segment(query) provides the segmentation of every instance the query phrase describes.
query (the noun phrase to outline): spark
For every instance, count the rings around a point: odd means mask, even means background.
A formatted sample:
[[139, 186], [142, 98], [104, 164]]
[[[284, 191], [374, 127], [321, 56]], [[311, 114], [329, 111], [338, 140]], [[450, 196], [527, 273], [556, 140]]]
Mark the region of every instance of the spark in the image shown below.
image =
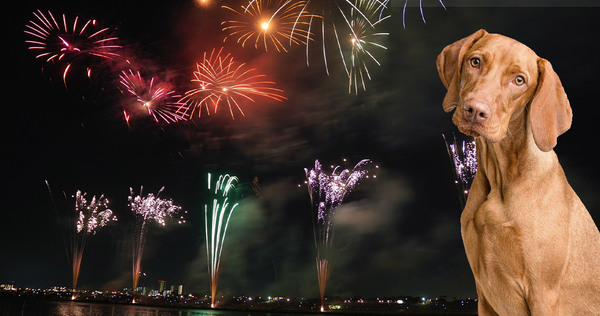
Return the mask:
[[165, 187], [161, 188], [156, 195], [150, 193], [145, 197], [141, 197], [143, 186], [140, 190], [140, 195], [135, 195], [133, 189], [130, 187], [130, 194], [128, 198], [129, 204], [136, 221], [133, 232], [133, 292], [137, 287], [139, 278], [141, 271], [141, 262], [146, 239], [146, 235], [149, 221], [153, 221], [161, 226], [165, 226], [168, 219], [173, 218], [178, 216], [177, 222], [182, 225], [186, 221], [181, 213], [180, 215], [181, 207], [173, 204], [173, 201], [169, 199], [162, 199], [158, 197]]
[[286, 0], [256, 0], [250, 2], [245, 6], [241, 6], [239, 11], [227, 6], [222, 6], [233, 14], [233, 18], [222, 22], [223, 31], [229, 32], [223, 41], [232, 38], [237, 38], [237, 43], [244, 47], [248, 44], [253, 44], [257, 50], [261, 45], [266, 52], [273, 48], [279, 52], [288, 52], [287, 47], [293, 44], [298, 45], [302, 45], [305, 41], [309, 39], [309, 34], [305, 29], [300, 29], [296, 32], [292, 32], [293, 28], [298, 25], [307, 25], [311, 17], [303, 9], [306, 1], [297, 1], [286, 6]]
[[362, 180], [368, 177], [369, 173], [368, 165], [372, 164], [372, 161], [368, 159], [363, 159], [356, 164], [352, 170], [346, 169], [341, 170], [341, 166], [332, 166], [332, 171], [330, 175], [322, 169], [322, 164], [316, 159], [314, 169], [310, 169], [305, 168], [306, 180], [313, 213], [313, 224], [315, 244], [317, 252], [316, 263], [318, 280], [321, 303], [321, 308], [324, 308], [324, 297], [326, 284], [331, 273], [332, 269], [331, 255], [329, 249], [332, 244], [334, 232], [333, 225], [333, 218], [336, 210], [343, 202], [348, 193], [355, 189]]
[[202, 62], [197, 64], [197, 69], [194, 73], [195, 79], [191, 80], [197, 87], [186, 92], [180, 102], [188, 105], [190, 118], [196, 111], [200, 118], [203, 107], [210, 116], [211, 110], [216, 114], [222, 102], [228, 107], [231, 118], [235, 119], [234, 111], [245, 115], [241, 107], [242, 101], [255, 102], [255, 96], [280, 101], [286, 99], [282, 94], [282, 90], [273, 87], [276, 83], [272, 81], [265, 80], [266, 75], [255, 74], [256, 69], [246, 67], [245, 63], [237, 64], [229, 53], [222, 56], [223, 48], [218, 50], [213, 49], [210, 54], [204, 53]]
[[24, 32], [31, 38], [26, 41], [30, 49], [39, 52], [35, 57], [44, 60], [48, 63], [55, 63], [63, 65], [62, 76], [65, 86], [67, 77], [74, 63], [84, 64], [87, 76], [91, 78], [91, 67], [96, 64], [97, 60], [111, 60], [119, 55], [118, 50], [122, 47], [117, 44], [118, 38], [112, 35], [110, 28], [100, 28], [96, 20], [89, 20], [82, 24], [77, 16], [71, 23], [63, 13], [62, 19], [57, 20], [49, 10], [45, 15], [40, 9], [32, 14], [36, 17], [29, 21]]
[[[129, 68], [129, 71], [122, 71], [119, 77], [121, 85], [125, 88], [128, 93], [136, 99], [133, 103], [132, 112], [138, 112], [141, 110], [151, 116], [156, 123], [163, 122], [169, 124], [174, 122], [187, 120], [187, 105], [178, 101], [181, 97], [173, 90], [168, 82], [160, 82], [155, 76], [147, 80], [141, 76], [139, 71], [135, 72]], [[124, 110], [125, 119], [128, 125], [131, 115], [127, 110]]]
[[124, 116], [124, 120], [125, 120], [127, 125], [130, 126], [129, 123], [130, 119], [130, 115], [126, 112], [126, 110], [123, 111]]
[[230, 202], [229, 197], [230, 192], [238, 181], [238, 178], [227, 174], [218, 176], [219, 177], [212, 188], [211, 174], [209, 172], [208, 177], [208, 189], [213, 199], [212, 205], [212, 209], [209, 213], [209, 206], [205, 203], [205, 228], [206, 246], [208, 265], [208, 271], [211, 281], [211, 308], [216, 307], [216, 296], [221, 263], [221, 256], [227, 230], [232, 214], [239, 203]]
[[475, 138], [464, 136], [463, 140], [459, 140], [453, 132], [451, 137], [447, 138], [445, 134], [442, 135], [445, 142], [447, 151], [452, 164], [455, 178], [455, 182], [459, 195], [459, 202], [461, 203], [461, 207], [464, 208], [467, 200], [470, 188], [478, 167], [478, 163], [477, 156]]

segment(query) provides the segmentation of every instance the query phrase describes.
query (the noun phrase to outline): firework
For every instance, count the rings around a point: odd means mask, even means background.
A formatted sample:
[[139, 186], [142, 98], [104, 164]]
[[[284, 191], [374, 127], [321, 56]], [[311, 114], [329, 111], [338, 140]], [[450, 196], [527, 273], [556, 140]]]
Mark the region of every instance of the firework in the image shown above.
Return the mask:
[[[329, 74], [328, 57], [328, 52], [331, 48], [328, 40], [334, 38], [337, 49], [342, 60], [344, 59], [342, 48], [345, 34], [351, 34], [355, 37], [357, 36], [352, 32], [351, 17], [352, 14], [362, 17], [369, 26], [374, 27], [376, 22], [370, 14], [363, 13], [363, 8], [379, 8], [380, 15], [387, 7], [388, 0], [307, 0], [303, 2], [302, 9], [296, 15], [296, 20], [301, 21], [304, 17], [309, 16], [308, 23], [295, 23], [291, 32], [291, 36], [298, 32], [306, 35], [306, 57], [307, 65], [309, 65], [309, 49], [311, 40], [320, 42], [326, 73]], [[281, 7], [296, 5], [299, 1], [287, 0]], [[380, 19], [379, 15], [376, 19]], [[320, 41], [316, 39], [320, 37]]]
[[82, 233], [95, 235], [98, 228], [106, 226], [108, 222], [117, 220], [116, 216], [113, 216], [113, 212], [108, 207], [109, 202], [102, 194], [97, 200], [94, 195], [89, 205], [85, 197], [87, 193], [82, 193], [81, 191], [77, 191], [74, 197], [75, 199], [75, 210], [78, 214], [78, 218], [76, 228], [77, 233]]
[[[407, 5], [409, 0], [405, 0], [403, 7], [403, 12], [402, 17], [403, 25], [404, 29], [406, 26], [405, 22], [406, 12]], [[420, 13], [423, 23], [427, 23], [426, 22], [423, 10], [423, 0], [419, 0], [419, 7]], [[438, 0], [438, 1], [442, 6], [445, 10], [446, 9], [445, 4], [441, 1], [443, 0]]]
[[70, 70], [75, 63], [80, 63], [86, 68], [87, 76], [91, 77], [91, 69], [97, 60], [109, 60], [120, 55], [116, 52], [122, 47], [116, 44], [118, 39], [112, 35], [110, 28], [101, 28], [96, 20], [80, 21], [78, 16], [70, 22], [63, 13], [62, 18], [57, 20], [49, 10], [45, 15], [42, 11], [33, 12], [35, 19], [29, 21], [24, 32], [32, 38], [26, 40], [30, 50], [39, 52], [35, 57], [49, 62], [57, 63], [63, 66], [62, 75], [63, 81], [66, 86], [66, 78]]
[[[117, 221], [117, 218], [108, 207], [109, 201], [102, 195], [97, 199], [95, 195], [89, 203], [86, 198], [86, 194], [78, 190], [74, 196], [75, 204], [73, 211], [69, 211], [67, 215], [69, 226], [68, 233], [71, 247], [67, 246], [66, 238], [62, 235], [67, 257], [71, 263], [72, 271], [72, 285], [73, 293], [72, 300], [75, 296], [85, 243], [89, 234], [95, 235], [99, 228], [104, 227], [111, 221]], [[48, 181], [45, 181], [57, 216], [59, 216], [58, 210], [54, 204], [54, 199]], [[65, 201], [68, 200], [65, 193]]]
[[261, 97], [279, 101], [286, 99], [282, 94], [282, 90], [273, 87], [275, 82], [265, 80], [266, 75], [255, 74], [255, 69], [246, 67], [244, 63], [236, 64], [230, 54], [221, 55], [223, 48], [217, 50], [213, 49], [210, 54], [204, 53], [203, 61], [197, 64], [197, 69], [194, 73], [195, 79], [191, 80], [197, 85], [194, 89], [187, 91], [181, 101], [189, 106], [191, 117], [195, 110], [200, 118], [203, 107], [209, 115], [211, 107], [215, 114], [218, 110], [219, 106], [223, 103], [229, 108], [230, 116], [234, 119], [234, 110], [245, 115], [241, 107], [242, 101], [248, 101], [255, 102], [255, 97]]
[[75, 213], [77, 217], [74, 231], [71, 236], [71, 251], [73, 274], [73, 292], [75, 292], [79, 275], [80, 268], [87, 235], [91, 234], [95, 235], [98, 229], [105, 226], [111, 221], [117, 221], [117, 217], [113, 215], [113, 213], [108, 207], [109, 201], [102, 195], [97, 199], [94, 195], [89, 203], [86, 198], [86, 194], [78, 190], [74, 196], [75, 202]]
[[357, 9], [352, 8], [350, 15], [350, 33], [348, 42], [350, 43], [351, 48], [346, 50], [347, 57], [348, 61], [344, 60], [344, 64], [349, 78], [349, 93], [354, 88], [355, 93], [358, 93], [359, 85], [362, 86], [363, 91], [366, 90], [365, 80], [371, 80], [371, 75], [368, 69], [368, 65], [374, 63], [380, 67], [380, 63], [375, 56], [373, 50], [387, 49], [381, 42], [382, 37], [386, 37], [390, 34], [386, 32], [378, 32], [377, 29], [382, 22], [391, 16], [383, 14], [383, 4], [373, 1], [361, 3], [363, 13], [359, 14]]
[[477, 170], [478, 164], [475, 140], [473, 137], [467, 136], [460, 140], [459, 140], [454, 133], [448, 138], [444, 134], [442, 135], [444, 139], [450, 160], [452, 164], [455, 177], [455, 185], [457, 186], [461, 208], [464, 208], [469, 192], [471, 184]]
[[134, 195], [133, 189], [130, 188], [130, 196], [128, 197], [129, 205], [135, 217], [135, 224], [133, 232], [133, 292], [137, 287], [138, 281], [141, 271], [141, 261], [147, 233], [148, 223], [153, 221], [162, 226], [166, 225], [167, 219], [173, 218], [177, 216], [179, 217], [177, 221], [180, 224], [185, 223], [185, 219], [180, 213], [181, 207], [173, 204], [172, 200], [162, 199], [158, 197], [165, 187], [161, 188], [156, 195], [149, 193], [146, 198], [141, 196], [143, 187], [140, 190], [140, 195]]
[[209, 213], [208, 204], [205, 204], [205, 230], [208, 270], [211, 281], [211, 308], [216, 307], [216, 296], [222, 251], [229, 222], [235, 209], [239, 204], [230, 202], [229, 198], [229, 194], [238, 180], [238, 177], [227, 175], [220, 175], [213, 188], [210, 172], [208, 175], [208, 189], [213, 198], [212, 209]]
[[136, 99], [132, 106], [132, 111], [124, 110], [125, 121], [129, 121], [132, 112], [144, 112], [151, 116], [156, 123], [163, 122], [167, 124], [183, 120], [187, 120], [187, 108], [186, 104], [177, 101], [182, 97], [171, 89], [171, 85], [167, 82], [159, 82], [154, 76], [148, 80], [141, 76], [139, 71], [135, 72], [129, 68], [129, 71], [122, 71], [119, 77], [121, 85], [125, 88], [128, 93]]
[[314, 169], [305, 169], [305, 173], [307, 178], [307, 185], [313, 213], [313, 222], [315, 245], [317, 252], [316, 263], [319, 289], [321, 301], [321, 309], [323, 312], [324, 306], [324, 296], [326, 284], [332, 269], [331, 255], [329, 249], [333, 242], [334, 233], [333, 224], [333, 219], [336, 208], [342, 204], [344, 199], [361, 181], [369, 176], [368, 165], [372, 164], [372, 161], [368, 159], [363, 159], [351, 170], [345, 169], [341, 171], [339, 166], [334, 166], [331, 175], [322, 170], [322, 164], [316, 159]]
[[237, 42], [243, 47], [253, 44], [257, 50], [261, 45], [266, 52], [273, 48], [279, 52], [287, 52], [287, 46], [294, 44], [299, 45], [305, 43], [310, 37], [307, 31], [300, 27], [296, 33], [291, 31], [296, 26], [307, 26], [311, 17], [303, 9], [306, 1], [298, 1], [284, 7], [286, 0], [257, 0], [249, 2], [248, 6], [242, 6], [237, 10], [227, 6], [222, 7], [232, 12], [235, 17], [233, 20], [222, 21], [223, 28], [228, 34], [225, 39], [232, 37], [237, 38]]

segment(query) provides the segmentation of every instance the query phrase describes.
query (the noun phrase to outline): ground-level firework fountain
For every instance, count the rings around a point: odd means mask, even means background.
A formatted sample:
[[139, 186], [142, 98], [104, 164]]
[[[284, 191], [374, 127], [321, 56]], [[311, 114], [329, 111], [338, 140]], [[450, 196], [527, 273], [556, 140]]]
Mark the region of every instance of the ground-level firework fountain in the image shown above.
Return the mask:
[[464, 208], [469, 193], [470, 187], [476, 173], [478, 165], [475, 141], [473, 137], [462, 134], [458, 137], [453, 133], [442, 135], [444, 139], [450, 160], [452, 164], [461, 208]]
[[[133, 293], [137, 289], [139, 277], [141, 272], [141, 260], [146, 239], [146, 235], [149, 221], [153, 221], [162, 226], [166, 226], [166, 219], [179, 215], [178, 223], [185, 223], [184, 217], [179, 214], [181, 207], [173, 204], [172, 200], [157, 198], [165, 188], [163, 186], [156, 195], [149, 193], [147, 197], [141, 197], [143, 187], [138, 195], [134, 195], [133, 189], [130, 188], [129, 204], [135, 217], [135, 221], [133, 231]], [[135, 304], [135, 296], [133, 301]]]
[[212, 204], [212, 209], [209, 213], [209, 206], [205, 203], [205, 231], [208, 271], [211, 281], [211, 308], [216, 308], [216, 298], [222, 251], [229, 222], [235, 209], [239, 204], [230, 201], [229, 193], [234, 188], [234, 184], [238, 181], [238, 177], [227, 175], [220, 175], [213, 187], [210, 172], [208, 175], [208, 189], [213, 199]]
[[71, 249], [73, 280], [73, 295], [72, 299], [74, 299], [81, 265], [82, 258], [86, 240], [88, 234], [96, 234], [97, 229], [105, 226], [110, 220], [117, 221], [116, 216], [113, 216], [113, 212], [108, 208], [108, 201], [102, 194], [97, 200], [95, 195], [89, 203], [85, 198], [86, 194], [78, 190], [75, 195], [75, 213], [77, 220], [71, 238]]
[[[102, 194], [98, 199], [94, 195], [89, 203], [86, 197], [87, 194], [78, 190], [73, 197], [75, 201], [74, 209], [68, 207], [69, 210], [67, 214], [69, 242], [69, 247], [66, 243], [66, 238], [63, 236], [65, 244], [65, 249], [72, 268], [72, 288], [73, 292], [72, 299], [76, 298], [76, 292], [83, 254], [88, 234], [95, 235], [100, 227], [104, 227], [111, 221], [117, 221], [117, 218], [108, 207], [109, 201]], [[47, 186], [54, 205], [54, 199], [48, 182], [46, 181]]]
[[344, 199], [350, 191], [354, 189], [363, 179], [369, 177], [369, 173], [368, 166], [372, 164], [372, 161], [368, 159], [362, 159], [352, 170], [344, 169], [340, 171], [341, 167], [337, 166], [333, 167], [333, 171], [329, 174], [322, 170], [322, 164], [316, 159], [314, 169], [305, 169], [307, 180], [307, 184], [313, 212], [313, 223], [315, 246], [317, 251], [316, 262], [319, 291], [321, 303], [321, 311], [325, 310], [324, 301], [326, 284], [331, 274], [333, 266], [333, 255], [330, 249], [332, 245], [334, 236], [333, 219], [336, 208], [342, 204]]
[[97, 200], [95, 195], [89, 203], [86, 199], [86, 194], [78, 190], [75, 195], [75, 215], [77, 219], [71, 238], [71, 250], [73, 277], [73, 298], [74, 300], [81, 264], [82, 258], [86, 240], [88, 234], [94, 235], [100, 227], [106, 226], [109, 221], [117, 221], [116, 216], [113, 216], [113, 212], [107, 207], [109, 202], [102, 194]]

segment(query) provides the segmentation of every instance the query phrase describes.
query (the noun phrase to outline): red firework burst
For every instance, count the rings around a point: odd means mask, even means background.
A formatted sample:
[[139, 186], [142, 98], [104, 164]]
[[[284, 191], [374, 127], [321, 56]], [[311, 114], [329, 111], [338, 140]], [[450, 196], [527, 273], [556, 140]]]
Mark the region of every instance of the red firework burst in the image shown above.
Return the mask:
[[29, 21], [24, 32], [32, 38], [26, 41], [30, 50], [38, 51], [36, 58], [43, 59], [47, 62], [58, 63], [62, 65], [62, 76], [66, 86], [66, 77], [74, 63], [81, 62], [86, 69], [87, 75], [91, 77], [91, 68], [98, 59], [111, 59], [120, 55], [116, 52], [122, 47], [117, 44], [118, 37], [112, 36], [110, 28], [101, 28], [95, 19], [81, 22], [77, 16], [70, 22], [63, 13], [62, 19], [57, 20], [49, 10], [46, 16], [42, 11], [33, 12], [35, 19]]

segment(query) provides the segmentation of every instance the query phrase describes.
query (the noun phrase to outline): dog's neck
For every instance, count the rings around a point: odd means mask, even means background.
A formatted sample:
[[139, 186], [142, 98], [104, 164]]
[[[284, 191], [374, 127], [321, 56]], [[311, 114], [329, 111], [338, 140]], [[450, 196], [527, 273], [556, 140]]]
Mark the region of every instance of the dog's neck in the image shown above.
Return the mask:
[[528, 113], [527, 108], [515, 113], [511, 118], [507, 134], [503, 140], [493, 143], [481, 137], [477, 138], [476, 142], [478, 158], [479, 163], [478, 168], [482, 172], [489, 183], [490, 188], [499, 188], [502, 190], [508, 186], [513, 184], [524, 177], [529, 178], [542, 175], [547, 171], [554, 167], [557, 162], [556, 156], [553, 150], [546, 152], [541, 151], [537, 146], [534, 140]]

